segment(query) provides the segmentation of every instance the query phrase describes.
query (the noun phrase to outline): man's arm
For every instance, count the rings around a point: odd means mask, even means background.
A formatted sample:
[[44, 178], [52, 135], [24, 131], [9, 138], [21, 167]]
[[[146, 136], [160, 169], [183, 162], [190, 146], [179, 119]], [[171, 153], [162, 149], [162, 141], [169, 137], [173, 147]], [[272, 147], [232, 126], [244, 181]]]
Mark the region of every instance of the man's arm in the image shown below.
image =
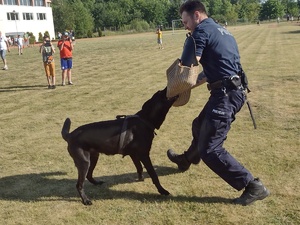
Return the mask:
[[5, 42], [7, 46], [7, 51], [10, 52], [9, 44], [7, 40]]
[[[199, 73], [196, 83], [192, 88], [198, 87], [199, 86], [205, 83], [206, 83], [207, 80], [205, 75], [203, 71]], [[197, 56], [196, 57], [198, 62], [200, 61], [201, 57]]]
[[55, 53], [55, 49], [52, 43], [51, 44], [51, 48], [53, 53]]
[[61, 52], [61, 50], [62, 50], [64, 45], [64, 41], [59, 41], [57, 45], [57, 46]]
[[70, 45], [71, 52], [74, 48], [74, 46], [71, 39], [70, 40], [69, 39]]

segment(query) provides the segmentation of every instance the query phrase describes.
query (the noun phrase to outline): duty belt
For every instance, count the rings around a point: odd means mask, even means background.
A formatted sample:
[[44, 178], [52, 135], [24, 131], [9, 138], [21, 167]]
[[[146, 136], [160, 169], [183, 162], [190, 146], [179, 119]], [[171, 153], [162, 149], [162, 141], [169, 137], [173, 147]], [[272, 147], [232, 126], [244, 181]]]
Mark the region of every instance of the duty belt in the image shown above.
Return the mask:
[[231, 77], [222, 79], [212, 83], [207, 84], [207, 87], [209, 91], [217, 89], [227, 88], [232, 89], [236, 88], [238, 89], [242, 88], [240, 77], [237, 75], [232, 75]]
[[[209, 91], [215, 90], [217, 89], [221, 89], [223, 90], [225, 95], [226, 95], [226, 88], [233, 89], [235, 88], [234, 86], [232, 82], [232, 78], [234, 78], [239, 75], [233, 75], [232, 77], [223, 79], [224, 80], [219, 80], [215, 82], [207, 84], [207, 87]], [[249, 89], [247, 88], [245, 89], [242, 85], [237, 87], [236, 88], [238, 89], [242, 89], [244, 94], [245, 94], [246, 99], [246, 103], [248, 107], [253, 124], [255, 129], [257, 128], [255, 120], [252, 109], [250, 103], [247, 99], [246, 91], [247, 89], [249, 93]]]
[[224, 87], [225, 86], [224, 83], [225, 80], [219, 80], [213, 83], [209, 83], [208, 82], [207, 87], [209, 91], [217, 89], [220, 89]]

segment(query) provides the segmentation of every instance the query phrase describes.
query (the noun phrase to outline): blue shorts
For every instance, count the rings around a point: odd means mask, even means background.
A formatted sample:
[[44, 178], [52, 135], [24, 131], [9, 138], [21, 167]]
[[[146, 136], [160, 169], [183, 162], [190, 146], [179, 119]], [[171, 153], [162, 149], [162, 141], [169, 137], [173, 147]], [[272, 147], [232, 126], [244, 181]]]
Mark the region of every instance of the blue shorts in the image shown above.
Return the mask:
[[6, 50], [0, 50], [0, 54], [3, 61], [4, 60], [6, 55]]
[[63, 70], [67, 70], [72, 69], [72, 58], [61, 58], [61, 69]]

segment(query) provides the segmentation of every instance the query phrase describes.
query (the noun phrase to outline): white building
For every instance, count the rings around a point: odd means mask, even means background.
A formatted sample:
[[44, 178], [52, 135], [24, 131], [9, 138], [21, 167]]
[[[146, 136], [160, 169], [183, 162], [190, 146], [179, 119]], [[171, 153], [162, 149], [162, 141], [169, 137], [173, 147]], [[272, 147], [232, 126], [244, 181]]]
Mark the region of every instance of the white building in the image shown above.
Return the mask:
[[51, 0], [0, 0], [0, 29], [6, 36], [10, 35], [15, 36], [19, 34], [22, 35], [27, 32], [32, 32], [36, 39], [37, 42], [39, 35], [40, 31], [43, 35], [48, 30], [51, 39], [55, 38], [55, 35], [52, 10], [50, 6]]

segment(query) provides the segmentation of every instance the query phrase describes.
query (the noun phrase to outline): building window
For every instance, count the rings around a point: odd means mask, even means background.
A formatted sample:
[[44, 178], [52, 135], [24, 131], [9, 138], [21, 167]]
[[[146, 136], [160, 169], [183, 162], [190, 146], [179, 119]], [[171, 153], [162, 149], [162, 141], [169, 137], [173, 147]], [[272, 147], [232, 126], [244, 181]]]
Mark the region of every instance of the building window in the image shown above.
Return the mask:
[[31, 0], [20, 0], [20, 5], [29, 6], [31, 6]]
[[44, 13], [37, 13], [37, 20], [46, 20], [46, 14]]
[[33, 13], [23, 13], [23, 20], [33, 20]]
[[37, 6], [44, 6], [44, 0], [34, 0], [34, 5]]
[[19, 14], [16, 12], [8, 12], [7, 15], [7, 19], [10, 20], [19, 20]]
[[17, 0], [4, 0], [4, 5], [18, 5], [18, 4]]

